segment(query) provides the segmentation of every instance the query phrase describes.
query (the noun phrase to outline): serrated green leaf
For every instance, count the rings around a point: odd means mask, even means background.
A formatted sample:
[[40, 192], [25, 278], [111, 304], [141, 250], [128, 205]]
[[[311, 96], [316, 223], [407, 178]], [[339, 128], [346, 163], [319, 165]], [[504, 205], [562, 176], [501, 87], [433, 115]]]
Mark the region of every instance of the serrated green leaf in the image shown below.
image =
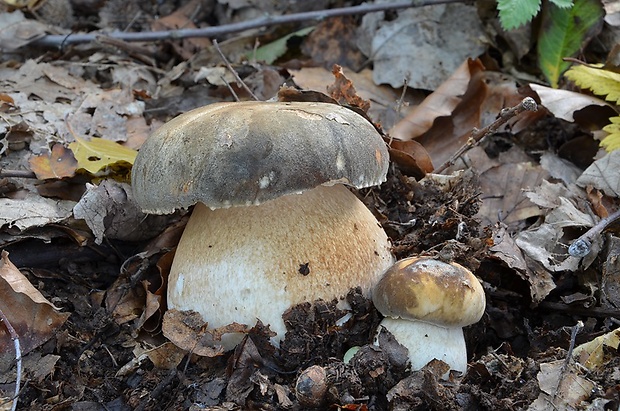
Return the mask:
[[541, 1], [539, 0], [498, 0], [497, 8], [499, 12], [500, 23], [505, 30], [510, 30], [515, 29], [532, 20], [535, 15], [539, 12]]
[[286, 53], [288, 49], [287, 47], [287, 43], [290, 38], [295, 36], [304, 37], [314, 30], [314, 26], [308, 27], [287, 35], [279, 39], [258, 48], [257, 48], [255, 53], [253, 52], [247, 54], [248, 58], [254, 58], [258, 61], [263, 62], [267, 64], [271, 64]]
[[78, 164], [78, 169], [83, 169], [92, 174], [95, 175], [108, 169], [123, 169], [127, 170], [131, 168], [138, 151], [123, 146], [113, 141], [94, 137], [89, 141], [84, 140], [76, 137], [76, 141], [69, 144], [69, 147], [73, 153]]
[[573, 0], [549, 0], [558, 7], [561, 8], [568, 8], [573, 6]]
[[572, 67], [565, 73], [565, 77], [574, 82], [583, 89], [590, 89], [595, 95], [604, 96], [607, 101], [612, 102], [616, 104], [620, 104], [620, 73], [617, 73], [602, 69], [603, 64], [598, 64], [593, 67], [589, 66], [577, 65]]
[[571, 64], [562, 60], [562, 58], [575, 56], [591, 38], [600, 31], [603, 21], [604, 11], [599, 0], [575, 0], [574, 6], [570, 8], [560, 8], [551, 3], [544, 3], [541, 29], [538, 40], [538, 57], [539, 65], [545, 77], [552, 87], [557, 88], [560, 76]]
[[608, 152], [620, 149], [620, 116], [610, 118], [611, 123], [602, 129], [608, 133], [610, 133], [601, 141], [600, 145]]

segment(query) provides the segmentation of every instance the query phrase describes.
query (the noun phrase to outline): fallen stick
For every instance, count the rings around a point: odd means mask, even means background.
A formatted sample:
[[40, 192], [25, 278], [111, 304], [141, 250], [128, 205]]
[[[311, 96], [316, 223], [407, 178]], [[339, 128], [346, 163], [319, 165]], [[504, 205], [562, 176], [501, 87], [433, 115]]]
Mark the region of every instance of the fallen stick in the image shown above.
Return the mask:
[[14, 348], [16, 357], [16, 380], [14, 394], [11, 411], [15, 411], [17, 407], [18, 397], [20, 389], [20, 385], [22, 373], [22, 360], [20, 344], [19, 337], [15, 331], [15, 330], [1, 309], [0, 310], [0, 322], [3, 322], [8, 332], [10, 337], [14, 344]]
[[[118, 39], [128, 42], [141, 42], [182, 39], [192, 37], [215, 37], [256, 28], [307, 21], [316, 21], [339, 16], [364, 14], [375, 12], [450, 3], [462, 3], [463, 0], [416, 0], [412, 1], [402, 1], [394, 3], [366, 4], [356, 6], [290, 14], [278, 16], [271, 16], [252, 20], [213, 27], [144, 32], [122, 32], [118, 31], [105, 34], [109, 38]], [[41, 47], [54, 47], [59, 48], [66, 45], [93, 42], [103, 33], [86, 33], [62, 35], [46, 35], [29, 44]]]

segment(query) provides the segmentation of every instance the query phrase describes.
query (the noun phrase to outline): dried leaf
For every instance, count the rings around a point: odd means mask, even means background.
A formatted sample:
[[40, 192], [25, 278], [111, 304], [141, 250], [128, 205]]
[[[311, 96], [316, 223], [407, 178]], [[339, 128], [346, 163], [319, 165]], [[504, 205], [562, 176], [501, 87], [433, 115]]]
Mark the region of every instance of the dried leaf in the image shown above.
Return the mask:
[[129, 170], [134, 161], [137, 154], [136, 150], [130, 149], [112, 141], [94, 137], [89, 141], [75, 137], [76, 141], [70, 144], [69, 147], [73, 152], [77, 160], [79, 169], [83, 169], [94, 175], [99, 175], [106, 172], [113, 171], [118, 173]]
[[127, 241], [140, 241], [152, 238], [165, 228], [168, 218], [164, 216], [145, 215], [133, 199], [133, 192], [129, 184], [107, 179], [97, 185], [87, 184], [87, 190], [73, 209], [75, 219], [84, 219], [95, 236], [95, 242], [101, 245], [104, 236], [110, 239], [117, 239]]
[[417, 138], [423, 134], [431, 128], [436, 118], [444, 116], [450, 116], [457, 105], [461, 102], [473, 76], [477, 73], [481, 72], [485, 69], [480, 60], [476, 60], [468, 59], [456, 70], [452, 73], [450, 77], [444, 82], [420, 104], [411, 110], [408, 115], [395, 125], [390, 131], [390, 135], [401, 140], [408, 140]]
[[28, 192], [24, 197], [16, 200], [8, 198], [0, 198], [0, 209], [2, 212], [0, 215], [0, 227], [6, 224], [10, 227], [14, 226], [21, 230], [32, 227], [45, 225], [49, 223], [59, 222], [71, 216], [71, 211], [76, 202], [65, 200], [56, 200], [42, 197], [34, 193]]
[[356, 89], [351, 80], [348, 79], [344, 74], [342, 68], [338, 65], [334, 65], [332, 72], [335, 78], [334, 83], [327, 87], [328, 94], [342, 105], [347, 105], [361, 109], [364, 113], [368, 113], [370, 106], [370, 101], [365, 100], [358, 95]]
[[530, 84], [530, 88], [536, 92], [540, 98], [541, 104], [551, 112], [555, 117], [571, 122], [575, 122], [574, 113], [582, 109], [593, 105], [597, 106], [610, 107], [610, 105], [601, 99], [572, 91], [566, 90], [556, 89], [535, 84]]
[[540, 364], [540, 371], [537, 376], [540, 388], [542, 392], [538, 398], [532, 403], [528, 409], [532, 411], [553, 410], [561, 409], [566, 410], [576, 406], [586, 399], [589, 398], [595, 385], [589, 380], [579, 375], [578, 369], [572, 364], [566, 364], [566, 360], [558, 360], [551, 363], [544, 363]]
[[390, 141], [387, 137], [390, 157], [393, 162], [397, 164], [402, 172], [407, 175], [412, 176], [419, 180], [423, 178], [427, 173], [431, 173], [434, 168], [428, 152], [421, 144], [414, 140], [406, 141], [402, 141], [394, 139]]
[[576, 347], [573, 352], [573, 357], [582, 365], [592, 371], [599, 369], [612, 359], [610, 358], [604, 358], [604, 347], [609, 347], [615, 350], [617, 350], [620, 344], [620, 327], [614, 330]]
[[[60, 328], [69, 317], [70, 313], [60, 313], [57, 308], [48, 301], [28, 280], [9, 259], [7, 251], [2, 251], [0, 255], [0, 308], [11, 323], [19, 336], [22, 353], [24, 355], [45, 342]], [[6, 371], [15, 360], [15, 355], [12, 342], [6, 329], [3, 325], [0, 329], [0, 371]]]
[[30, 158], [29, 162], [31, 170], [36, 174], [37, 178], [42, 180], [47, 179], [60, 179], [74, 176], [78, 164], [71, 150], [66, 149], [63, 145], [58, 143], [53, 145], [51, 153], [44, 154]]
[[609, 153], [589, 166], [577, 180], [576, 184], [582, 187], [591, 186], [602, 191], [607, 195], [613, 197], [620, 197], [620, 173], [617, 172], [620, 170], [620, 150], [616, 150]]
[[172, 342], [179, 347], [194, 354], [201, 356], [212, 357], [222, 355], [224, 351], [222, 347], [219, 343], [221, 336], [228, 333], [246, 333], [251, 328], [247, 326], [235, 323], [213, 330], [207, 329], [207, 325], [204, 321], [199, 313], [191, 311], [168, 310], [164, 316], [162, 328], [163, 334]]
[[463, 4], [445, 4], [399, 11], [396, 19], [388, 19], [385, 13], [370, 13], [363, 17], [358, 45], [363, 52], [374, 61], [373, 80], [378, 84], [388, 83], [393, 87], [401, 87], [406, 80], [410, 87], [431, 90], [435, 89], [442, 83], [468, 58], [482, 54], [486, 48], [483, 40], [486, 36], [475, 7]]

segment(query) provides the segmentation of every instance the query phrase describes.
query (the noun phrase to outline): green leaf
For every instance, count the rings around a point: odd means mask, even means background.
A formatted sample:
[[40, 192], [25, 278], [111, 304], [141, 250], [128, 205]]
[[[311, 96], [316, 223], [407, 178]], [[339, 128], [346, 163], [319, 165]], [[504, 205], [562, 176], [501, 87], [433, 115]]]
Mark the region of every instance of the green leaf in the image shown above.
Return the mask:
[[573, 0], [549, 0], [558, 7], [561, 8], [568, 8], [573, 6]]
[[500, 23], [505, 30], [510, 30], [515, 29], [531, 21], [535, 15], [539, 12], [541, 0], [498, 0], [497, 8], [499, 12]]
[[600, 145], [605, 148], [606, 151], [609, 152], [620, 149], [620, 116], [610, 118], [611, 123], [603, 128], [603, 130], [610, 134], [602, 140]]
[[129, 170], [135, 159], [137, 151], [123, 146], [113, 141], [93, 137], [88, 141], [75, 137], [76, 141], [69, 144], [69, 147], [73, 153], [77, 161], [78, 169], [83, 169], [94, 175], [99, 175], [103, 172], [110, 171], [118, 171]]
[[560, 75], [569, 68], [570, 63], [563, 61], [563, 57], [571, 57], [577, 54], [593, 36], [599, 32], [603, 24], [604, 11], [599, 0], [575, 0], [574, 6], [570, 9], [560, 8], [553, 4], [545, 2], [543, 6], [542, 25], [538, 40], [538, 57], [539, 65], [545, 77], [552, 87], [557, 88]]
[[616, 104], [620, 104], [620, 73], [616, 73], [611, 71], [602, 69], [603, 64], [591, 66], [577, 65], [570, 68], [565, 74], [567, 78], [583, 89], [590, 89], [595, 95], [604, 96], [607, 101], [612, 102]]
[[312, 26], [313, 27], [308, 27], [287, 35], [279, 39], [258, 48], [257, 48], [255, 53], [253, 52], [248, 53], [248, 58], [254, 58], [258, 61], [263, 62], [267, 64], [271, 64], [288, 51], [287, 43], [290, 38], [296, 36], [303, 37], [309, 34], [316, 27]]

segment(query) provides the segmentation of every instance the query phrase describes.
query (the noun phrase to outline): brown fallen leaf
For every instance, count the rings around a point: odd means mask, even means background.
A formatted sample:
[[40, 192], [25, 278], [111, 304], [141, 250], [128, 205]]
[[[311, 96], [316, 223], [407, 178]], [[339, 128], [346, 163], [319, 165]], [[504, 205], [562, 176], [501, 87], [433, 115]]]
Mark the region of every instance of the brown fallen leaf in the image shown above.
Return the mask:
[[462, 101], [462, 97], [465, 93], [472, 78], [476, 74], [483, 71], [484, 67], [480, 60], [476, 60], [468, 59], [443, 83], [420, 104], [411, 110], [405, 118], [404, 118], [390, 130], [390, 134], [396, 138], [403, 140], [408, 140], [417, 138], [429, 130], [437, 117], [450, 116], [458, 104]]
[[532, 411], [554, 410], [558, 409], [569, 410], [578, 405], [584, 400], [590, 397], [595, 386], [593, 382], [588, 379], [581, 376], [581, 370], [572, 363], [567, 363], [564, 359], [546, 363], [540, 363], [540, 371], [537, 376], [541, 392], [538, 398], [532, 403], [528, 409]]
[[52, 179], [60, 179], [74, 176], [78, 165], [78, 163], [73, 154], [72, 151], [66, 148], [61, 144], [57, 143], [52, 146], [51, 153], [44, 154], [37, 156], [31, 157], [29, 161], [31, 170], [36, 174], [37, 178], [41, 180]]
[[199, 313], [191, 311], [168, 310], [164, 315], [162, 329], [164, 336], [180, 348], [200, 356], [211, 357], [222, 355], [224, 351], [222, 347], [219, 343], [222, 335], [230, 333], [246, 333], [252, 328], [245, 325], [234, 323], [215, 329], [207, 329], [208, 324], [206, 324]]
[[431, 173], [434, 169], [433, 164], [429, 155], [425, 148], [415, 140], [403, 141], [395, 139], [387, 139], [389, 152], [391, 160], [398, 165], [403, 174], [411, 176], [419, 180], [423, 178], [427, 173]]
[[[19, 336], [22, 354], [25, 355], [51, 338], [69, 317], [70, 313], [62, 313], [39, 292], [8, 258], [8, 252], [2, 251], [0, 255], [0, 308], [8, 319]], [[14, 366], [15, 356], [12, 342], [5, 327], [0, 327], [0, 371], [4, 372]]]
[[370, 108], [370, 101], [366, 100], [359, 96], [352, 81], [347, 78], [344, 74], [342, 67], [337, 64], [333, 66], [332, 73], [335, 78], [334, 82], [329, 86], [327, 88], [327, 93], [342, 105], [347, 105], [359, 108], [366, 114]]

